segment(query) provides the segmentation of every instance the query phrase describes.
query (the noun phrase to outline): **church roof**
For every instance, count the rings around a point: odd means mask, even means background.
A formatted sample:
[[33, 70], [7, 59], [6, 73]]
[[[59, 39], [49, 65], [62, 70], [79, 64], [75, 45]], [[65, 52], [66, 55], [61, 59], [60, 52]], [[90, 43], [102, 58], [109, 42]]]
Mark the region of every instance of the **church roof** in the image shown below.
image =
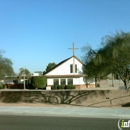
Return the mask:
[[62, 61], [55, 66], [53, 67], [48, 71], [43, 75], [45, 75], [51, 71], [58, 67], [70, 59], [74, 57], [76, 59], [82, 64], [84, 63], [80, 60], [80, 59], [75, 56], [72, 56]]

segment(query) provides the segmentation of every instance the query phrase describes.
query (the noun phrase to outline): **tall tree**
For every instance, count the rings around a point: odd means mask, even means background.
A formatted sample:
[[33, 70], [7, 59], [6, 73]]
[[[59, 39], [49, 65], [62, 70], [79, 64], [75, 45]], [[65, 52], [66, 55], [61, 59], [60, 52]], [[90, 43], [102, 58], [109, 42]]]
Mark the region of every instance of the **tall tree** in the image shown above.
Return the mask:
[[[88, 71], [88, 73], [84, 71], [86, 73], [94, 77], [96, 73], [99, 78], [107, 76], [109, 74], [117, 75], [124, 83], [125, 89], [127, 89], [129, 85], [130, 77], [130, 51], [129, 53], [130, 47], [130, 33], [118, 32], [117, 31], [116, 35], [112, 36], [107, 36], [103, 39], [105, 39], [102, 43], [102, 48], [98, 49], [93, 55], [88, 51], [86, 54], [90, 56], [92, 55], [92, 58], [88, 61], [90, 62], [85, 62], [85, 66], [84, 70], [88, 70], [87, 69], [89, 65], [91, 67], [91, 71]], [[88, 57], [87, 55], [86, 58]], [[91, 66], [90, 64], [91, 62]]]
[[0, 79], [2, 79], [6, 76], [10, 76], [14, 75], [13, 67], [12, 66], [13, 64], [11, 60], [3, 56], [3, 52], [1, 50], [0, 53]]
[[83, 59], [85, 64], [83, 68], [84, 74], [86, 74], [86, 82], [89, 83], [91, 79], [95, 78], [93, 79], [95, 79], [95, 83], [97, 83], [97, 74], [95, 70], [94, 70], [96, 67], [95, 62], [94, 64], [93, 60], [95, 57], [96, 51], [94, 50], [89, 46], [85, 47], [83, 49], [85, 52], [86, 50], [85, 55]]
[[43, 73], [43, 75], [46, 73], [57, 64], [53, 62], [51, 63], [49, 63], [46, 68], [46, 69]]

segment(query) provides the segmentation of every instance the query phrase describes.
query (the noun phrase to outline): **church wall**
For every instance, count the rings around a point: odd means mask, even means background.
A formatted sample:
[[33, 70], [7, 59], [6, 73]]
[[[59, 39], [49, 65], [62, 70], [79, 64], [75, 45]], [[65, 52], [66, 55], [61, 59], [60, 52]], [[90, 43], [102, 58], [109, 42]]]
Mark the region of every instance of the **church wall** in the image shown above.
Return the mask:
[[80, 78], [73, 78], [73, 84], [75, 85], [80, 84]]
[[[80, 78], [71, 78], [69, 79], [73, 79], [73, 85], [75, 85], [86, 84], [82, 81], [82, 77]], [[48, 78], [47, 81], [47, 86], [53, 85], [53, 82], [54, 78]], [[67, 84], [67, 79], [69, 78], [55, 78], [59, 80], [59, 85], [61, 85], [60, 82], [61, 79], [65, 79], [66, 81], [66, 86]]]
[[80, 78], [73, 78], [74, 84], [76, 85], [79, 84], [77, 85], [81, 84], [85, 84], [85, 83], [83, 79], [83, 77], [78, 77]]
[[80, 84], [87, 84], [84, 82], [84, 78], [82, 77], [80, 77]]
[[47, 86], [52, 86], [53, 84], [53, 79], [49, 79], [51, 78], [47, 79]]
[[[72, 75], [74, 74], [72, 73], [70, 73], [70, 64], [73, 64], [73, 58], [69, 59], [69, 60], [65, 62], [61, 65], [56, 68], [45, 75], [69, 75], [67, 74]], [[81, 73], [82, 69], [82, 65], [76, 58], [75, 60], [75, 64], [77, 64], [78, 73], [77, 74]]]
[[[81, 78], [73, 78], [73, 84], [76, 88], [77, 89], [81, 89], [90, 88], [94, 88], [95, 86], [95, 84], [90, 84], [89, 86], [84, 83], [83, 78], [84, 77], [79, 77]], [[47, 86], [49, 87], [50, 85], [50, 88], [53, 84], [53, 82], [54, 78], [48, 78], [47, 81]], [[60, 81], [62, 78], [57, 78], [55, 79], [59, 79], [59, 86], [60, 84], [61, 86]], [[69, 78], [64, 78], [66, 81], [66, 85], [69, 85], [67, 83], [67, 79]]]

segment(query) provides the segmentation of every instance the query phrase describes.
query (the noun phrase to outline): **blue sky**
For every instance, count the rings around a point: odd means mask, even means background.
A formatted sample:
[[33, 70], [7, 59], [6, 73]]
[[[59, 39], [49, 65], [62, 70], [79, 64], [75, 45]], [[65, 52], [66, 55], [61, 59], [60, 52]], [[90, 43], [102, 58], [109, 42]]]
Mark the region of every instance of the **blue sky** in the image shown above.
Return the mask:
[[67, 49], [72, 46], [73, 41], [78, 49], [75, 53], [78, 58], [80, 58], [83, 56], [82, 47], [88, 44], [92, 46], [95, 49], [99, 47], [101, 42], [102, 37], [106, 35], [112, 35], [119, 31], [130, 32], [130, 0], [0, 0], [0, 50], [4, 50], [6, 52], [4, 56], [11, 59], [13, 63], [14, 72], [18, 73], [21, 67], [25, 67], [32, 73], [36, 71], [44, 71], [48, 63], [53, 62], [58, 63], [63, 60], [71, 56], [72, 56], [72, 51]]

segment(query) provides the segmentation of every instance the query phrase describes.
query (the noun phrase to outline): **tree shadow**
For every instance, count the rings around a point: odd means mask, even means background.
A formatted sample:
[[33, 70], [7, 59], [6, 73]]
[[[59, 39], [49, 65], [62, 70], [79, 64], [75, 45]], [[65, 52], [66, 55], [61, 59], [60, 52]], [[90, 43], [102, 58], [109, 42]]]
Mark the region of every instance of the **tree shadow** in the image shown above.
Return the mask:
[[127, 103], [123, 104], [122, 103], [122, 107], [130, 107], [130, 102]]
[[21, 93], [19, 92], [2, 92], [0, 97], [4, 98], [3, 99], [2, 102], [9, 103], [16, 103], [20, 101], [21, 97]]
[[[110, 99], [109, 98], [106, 98], [107, 100], [106, 101], [100, 101], [95, 103], [92, 103], [92, 104], [88, 105], [89, 107], [94, 106], [94, 105], [101, 104], [101, 103], [106, 103], [106, 102], [109, 102], [109, 105], [111, 105], [112, 106], [113, 105], [113, 101], [120, 100], [127, 97], [130, 97], [130, 95], [121, 96], [116, 98], [110, 98]], [[121, 105], [122, 107], [129, 107], [130, 106], [130, 103], [126, 103], [126, 104], [118, 104], [118, 105]], [[117, 104], [116, 105], [117, 105]]]
[[63, 91], [65, 90], [53, 91], [37, 91], [34, 90], [30, 91], [23, 91], [5, 92], [1, 92], [0, 98], [2, 102], [7, 103], [17, 103], [21, 102], [28, 103], [38, 103], [55, 104], [55, 105], [62, 104], [71, 105], [80, 106], [84, 106], [83, 103], [83, 102], [87, 102], [90, 98], [97, 98], [99, 96], [105, 96], [105, 94], [111, 92], [108, 90], [79, 90], [73, 91], [69, 90]]

